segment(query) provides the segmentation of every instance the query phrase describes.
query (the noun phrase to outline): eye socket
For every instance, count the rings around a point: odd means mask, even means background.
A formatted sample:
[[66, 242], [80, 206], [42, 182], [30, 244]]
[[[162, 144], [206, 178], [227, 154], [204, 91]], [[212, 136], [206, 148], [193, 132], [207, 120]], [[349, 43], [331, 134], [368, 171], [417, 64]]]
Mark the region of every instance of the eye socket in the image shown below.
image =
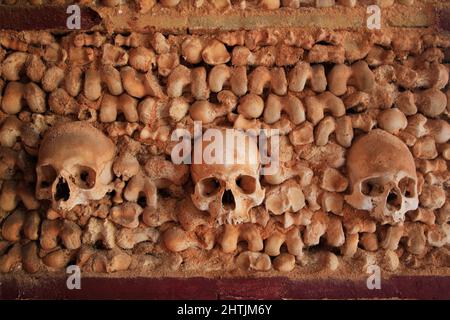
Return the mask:
[[416, 184], [414, 180], [408, 177], [405, 177], [401, 179], [398, 185], [401, 192], [405, 197], [410, 198], [415, 196], [415, 186]]
[[52, 185], [56, 178], [57, 174], [56, 175], [56, 170], [50, 165], [45, 165], [38, 168], [41, 179], [39, 187], [42, 188], [48, 188]]
[[364, 195], [369, 196], [376, 196], [381, 195], [384, 191], [384, 186], [377, 181], [372, 179], [368, 179], [368, 180], [363, 181], [361, 187], [361, 191]]
[[251, 194], [255, 192], [257, 183], [256, 182], [256, 178], [251, 176], [246, 175], [242, 175], [237, 178], [236, 183], [241, 190], [246, 194]]
[[79, 187], [83, 189], [90, 189], [94, 187], [96, 182], [96, 172], [91, 168], [84, 166], [77, 166], [76, 171], [77, 172], [75, 180], [75, 184]]
[[220, 189], [221, 186], [220, 181], [213, 177], [209, 178], [206, 178], [200, 181], [199, 184], [200, 192], [203, 196], [208, 197], [215, 195]]

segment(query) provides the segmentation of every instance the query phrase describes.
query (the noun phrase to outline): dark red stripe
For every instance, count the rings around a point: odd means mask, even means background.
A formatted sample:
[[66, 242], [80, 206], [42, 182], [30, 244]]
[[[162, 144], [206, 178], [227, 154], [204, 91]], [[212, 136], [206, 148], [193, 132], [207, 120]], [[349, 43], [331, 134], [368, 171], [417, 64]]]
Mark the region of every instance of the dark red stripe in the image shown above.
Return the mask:
[[223, 279], [192, 278], [188, 279], [172, 278], [159, 279], [151, 278], [120, 278], [116, 279], [100, 278], [83, 278], [81, 284], [82, 290], [68, 290], [64, 279], [47, 278], [32, 281], [33, 285], [19, 285], [18, 280], [0, 280], [0, 299], [354, 299], [385, 298], [422, 299], [450, 299], [450, 277], [418, 276], [399, 276], [381, 280], [381, 290], [367, 290], [365, 279], [357, 281], [351, 280], [293, 280], [281, 277], [271, 278], [245, 278]]
[[[61, 31], [65, 30], [69, 31], [66, 26], [67, 19], [70, 15], [66, 13], [67, 7], [63, 6], [50, 6], [28, 7], [6, 6], [0, 6], [0, 29], [7, 30], [56, 30]], [[87, 7], [81, 7], [81, 30], [88, 30], [101, 22], [102, 20], [98, 13]]]

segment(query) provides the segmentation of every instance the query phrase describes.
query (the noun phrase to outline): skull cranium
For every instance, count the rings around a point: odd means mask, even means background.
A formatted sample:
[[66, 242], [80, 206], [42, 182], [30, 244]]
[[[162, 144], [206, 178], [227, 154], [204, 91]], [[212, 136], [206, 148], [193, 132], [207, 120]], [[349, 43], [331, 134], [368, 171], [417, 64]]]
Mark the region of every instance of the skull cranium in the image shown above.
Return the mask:
[[112, 165], [115, 154], [115, 147], [112, 141], [96, 128], [85, 122], [72, 122], [59, 124], [48, 130], [41, 144], [38, 157], [36, 195], [38, 199], [52, 200], [52, 208], [58, 211], [67, 211], [80, 204], [85, 204], [90, 200], [100, 200], [110, 189], [109, 185], [113, 178]]
[[[220, 130], [224, 139], [220, 150], [215, 150], [225, 157], [221, 163], [216, 162], [212, 164], [208, 164], [203, 153], [202, 158], [202, 163], [194, 163], [191, 167], [191, 171], [192, 177], [195, 183], [195, 189], [192, 199], [195, 206], [200, 210], [209, 211], [218, 224], [228, 223], [233, 224], [249, 222], [249, 209], [262, 203], [265, 195], [265, 191], [261, 186], [259, 179], [259, 174], [260, 164], [258, 147], [254, 140], [240, 131], [234, 130], [228, 130], [231, 134], [226, 134], [224, 130]], [[202, 150], [204, 150], [212, 143], [199, 138], [195, 144], [202, 144]], [[246, 161], [236, 161], [238, 158]]]
[[357, 209], [370, 211], [371, 216], [383, 223], [395, 224], [404, 221], [406, 212], [417, 209], [418, 205], [417, 177], [414, 159], [407, 146], [398, 138], [380, 129], [375, 129], [355, 142], [349, 151], [347, 159], [347, 168], [353, 193], [345, 197], [346, 202]]

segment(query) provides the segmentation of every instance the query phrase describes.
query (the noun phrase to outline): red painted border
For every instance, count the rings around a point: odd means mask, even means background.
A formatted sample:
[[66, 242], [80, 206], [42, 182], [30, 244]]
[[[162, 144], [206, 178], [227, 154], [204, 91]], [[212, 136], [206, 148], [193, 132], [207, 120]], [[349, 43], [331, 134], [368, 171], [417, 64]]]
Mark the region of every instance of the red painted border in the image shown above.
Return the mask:
[[[0, 29], [7, 30], [16, 30], [20, 31], [29, 30], [65, 30], [69, 31], [66, 26], [67, 19], [70, 15], [66, 13], [67, 7], [65, 6], [34, 6], [30, 7], [10, 6], [2, 6], [0, 8]], [[81, 30], [88, 30], [101, 23], [102, 20], [98, 13], [91, 9], [90, 8], [81, 6]]]
[[443, 9], [437, 10], [437, 26], [442, 30], [449, 32], [450, 30], [450, 8], [445, 8]]
[[35, 281], [33, 285], [20, 286], [18, 281], [14, 280], [0, 281], [0, 299], [204, 299], [208, 300], [225, 299], [364, 299], [379, 298], [424, 299], [450, 299], [450, 277], [416, 276], [400, 276], [382, 280], [380, 290], [371, 290], [367, 289], [365, 280], [356, 281], [350, 280], [293, 280], [286, 278], [233, 278], [221, 279], [191, 278], [187, 279], [177, 278], [166, 278], [162, 279], [148, 278], [88, 278], [82, 279], [82, 290], [68, 290], [64, 279], [43, 279]]

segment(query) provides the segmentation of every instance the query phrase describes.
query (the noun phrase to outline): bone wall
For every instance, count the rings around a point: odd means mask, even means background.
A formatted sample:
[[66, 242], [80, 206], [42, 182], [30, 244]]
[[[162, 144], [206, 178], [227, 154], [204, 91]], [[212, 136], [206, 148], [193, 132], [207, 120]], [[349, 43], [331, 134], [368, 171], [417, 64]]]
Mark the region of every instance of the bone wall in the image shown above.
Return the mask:
[[[382, 7], [389, 7], [396, 3], [404, 5], [411, 5], [416, 2], [413, 0], [355, 0], [279, 0], [216, 0], [211, 1], [205, 0], [196, 0], [192, 1], [182, 0], [134, 0], [130, 1], [112, 0], [82, 0], [79, 4], [88, 5], [92, 5], [110, 7], [117, 7], [123, 5], [129, 5], [137, 12], [142, 13], [146, 13], [156, 7], [168, 8], [179, 7], [185, 7], [200, 8], [205, 7], [223, 10], [229, 9], [232, 5], [241, 9], [254, 8], [273, 10], [283, 7], [289, 8], [312, 7], [323, 8], [338, 5], [349, 7], [360, 5], [378, 4]], [[64, 0], [3, 0], [1, 4], [8, 5], [42, 5], [49, 4], [54, 5], [73, 4]]]
[[[450, 126], [448, 122], [450, 92], [448, 88], [450, 40], [429, 30], [409, 30], [364, 33], [268, 29], [200, 35], [163, 34], [156, 32], [107, 35], [99, 32], [56, 35], [45, 32], [1, 32], [0, 129], [0, 222], [0, 271], [5, 273], [23, 270], [30, 273], [62, 271], [67, 265], [76, 263], [86, 272], [114, 273], [126, 270], [144, 274], [191, 272], [195, 274], [264, 271], [291, 273], [341, 270], [349, 260], [361, 269], [375, 261], [388, 271], [449, 266], [450, 219], [449, 192]], [[169, 140], [173, 129], [180, 128], [191, 130], [195, 120], [203, 122], [204, 127], [223, 127], [241, 129], [280, 128], [281, 168], [277, 174], [258, 178], [266, 196], [261, 204], [251, 208], [241, 224], [217, 223], [212, 210], [200, 211], [190, 198], [195, 189], [188, 165], [174, 165], [168, 158], [175, 144]], [[107, 139], [113, 141], [114, 157], [100, 162], [89, 146], [76, 153], [79, 178], [68, 194], [63, 187], [47, 190], [55, 181], [46, 181], [67, 169], [58, 149], [46, 151], [47, 167], [37, 163], [45, 132], [59, 126], [57, 136], [69, 136], [61, 143], [75, 150], [80, 144]], [[376, 158], [388, 171], [411, 161], [413, 169], [402, 168], [409, 178], [404, 186], [397, 175], [361, 187], [361, 194], [376, 199], [378, 189], [395, 182], [402, 197], [418, 198], [418, 204], [407, 212], [393, 200], [380, 211], [366, 209], [364, 202], [348, 200], [359, 178], [379, 175], [371, 161]], [[398, 158], [386, 153], [354, 152], [355, 162], [348, 163], [349, 151], [358, 139], [381, 130], [394, 139], [394, 151], [399, 150]], [[73, 196], [88, 198], [89, 203], [56, 209], [52, 201]], [[69, 122], [84, 121], [97, 130], [71, 130]], [[89, 179], [92, 168], [94, 173], [109, 172], [102, 181]], [[77, 138], [77, 132], [88, 134], [89, 138]], [[87, 194], [91, 187], [100, 192]]]

